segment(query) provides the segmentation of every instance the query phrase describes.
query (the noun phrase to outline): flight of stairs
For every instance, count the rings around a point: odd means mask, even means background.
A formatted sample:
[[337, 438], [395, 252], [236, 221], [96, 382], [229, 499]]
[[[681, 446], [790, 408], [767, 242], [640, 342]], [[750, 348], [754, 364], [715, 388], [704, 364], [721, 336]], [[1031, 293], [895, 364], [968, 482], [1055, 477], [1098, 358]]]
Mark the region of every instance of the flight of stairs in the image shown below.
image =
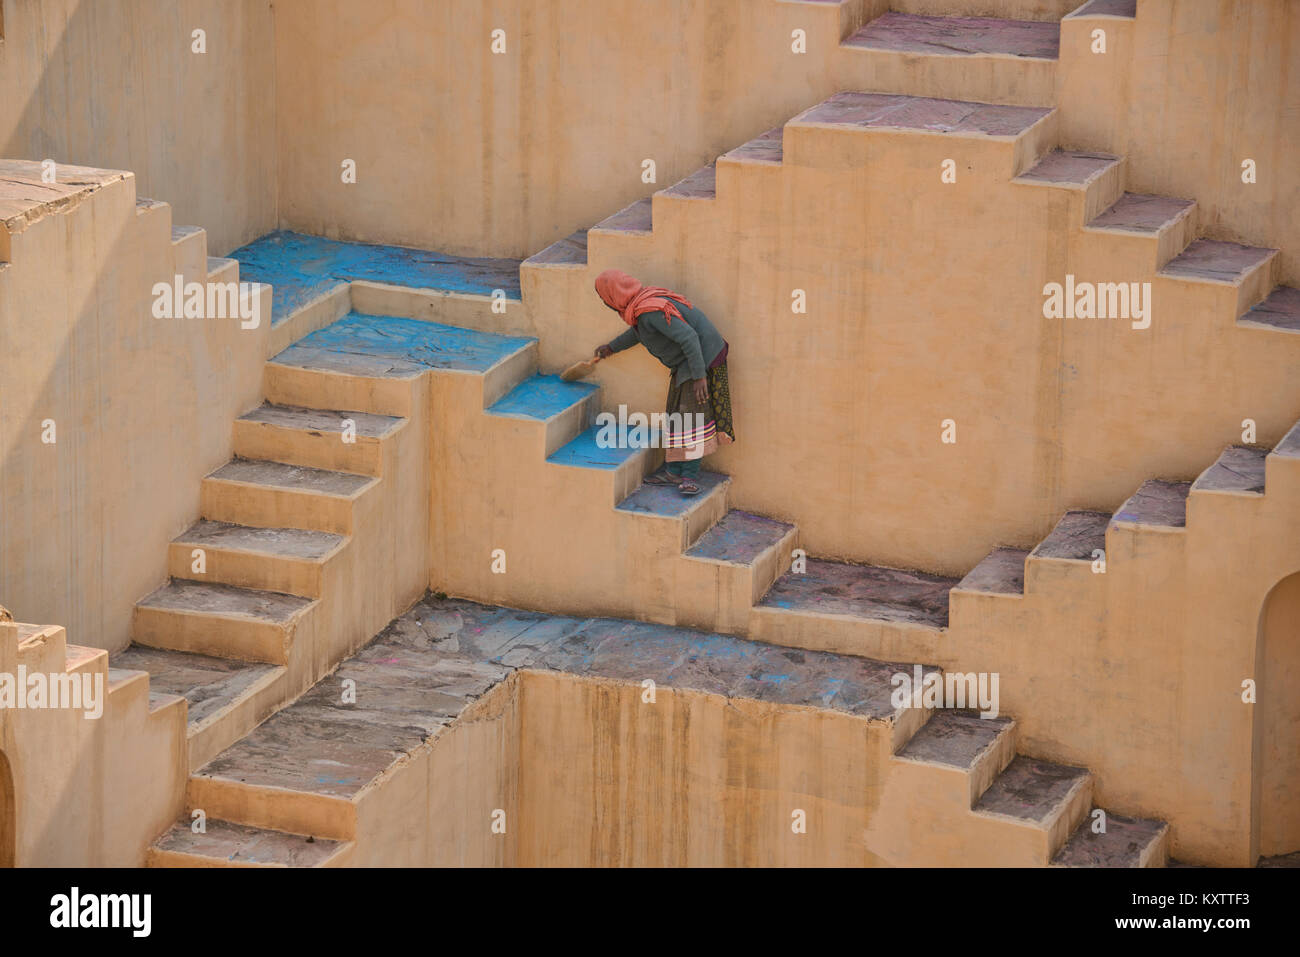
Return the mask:
[[[1089, 772], [1016, 755], [1014, 721], [958, 711], [897, 708], [890, 702], [892, 674], [912, 666], [783, 650], [741, 639], [637, 622], [563, 618], [428, 596], [329, 677], [192, 775], [187, 802], [207, 816], [199, 832], [188, 814], [157, 841], [149, 856], [153, 866], [334, 866], [392, 853], [380, 846], [395, 834], [419, 834], [438, 827], [427, 820], [441, 778], [439, 761], [453, 761], [458, 748], [446, 742], [454, 732], [501, 710], [500, 698], [515, 694], [514, 674], [542, 672], [641, 685], [649, 677], [661, 687], [825, 712], [828, 720], [863, 720], [887, 740], [886, 796], [874, 813], [892, 823], [871, 837], [877, 854], [896, 863], [966, 865], [1162, 866], [1167, 855], [1168, 827], [1158, 822], [1108, 815], [1095, 827]], [[452, 862], [465, 852], [450, 837], [430, 847], [425, 837], [404, 843], [411, 863]], [[349, 680], [359, 690], [355, 704], [342, 700], [338, 690]], [[517, 799], [546, 801], [556, 796], [539, 793]], [[509, 802], [505, 794], [487, 794], [485, 801]], [[912, 830], [898, 828], [894, 814]]]

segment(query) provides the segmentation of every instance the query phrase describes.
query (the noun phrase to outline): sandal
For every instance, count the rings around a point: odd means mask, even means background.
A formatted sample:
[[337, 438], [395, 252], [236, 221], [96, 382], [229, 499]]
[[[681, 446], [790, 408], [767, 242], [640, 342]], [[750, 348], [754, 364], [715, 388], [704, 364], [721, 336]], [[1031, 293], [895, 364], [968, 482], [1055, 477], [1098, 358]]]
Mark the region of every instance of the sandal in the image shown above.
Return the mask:
[[680, 485], [681, 480], [676, 476], [671, 473], [665, 468], [661, 468], [644, 479], [645, 484], [654, 485]]
[[700, 493], [700, 487], [690, 480], [686, 479], [681, 482], [678, 487], [682, 495], [687, 496], [693, 496]]

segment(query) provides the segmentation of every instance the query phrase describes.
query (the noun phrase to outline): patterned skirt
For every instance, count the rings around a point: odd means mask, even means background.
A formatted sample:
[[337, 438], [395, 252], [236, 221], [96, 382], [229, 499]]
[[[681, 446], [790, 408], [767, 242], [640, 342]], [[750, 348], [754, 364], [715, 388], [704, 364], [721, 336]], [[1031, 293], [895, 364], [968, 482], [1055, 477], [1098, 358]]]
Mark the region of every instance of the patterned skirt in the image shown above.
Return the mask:
[[666, 460], [670, 462], [697, 460], [735, 441], [735, 437], [726, 361], [706, 371], [709, 395], [706, 403], [699, 403], [695, 398], [693, 381], [689, 380], [677, 384], [671, 375], [667, 400], [663, 439]]

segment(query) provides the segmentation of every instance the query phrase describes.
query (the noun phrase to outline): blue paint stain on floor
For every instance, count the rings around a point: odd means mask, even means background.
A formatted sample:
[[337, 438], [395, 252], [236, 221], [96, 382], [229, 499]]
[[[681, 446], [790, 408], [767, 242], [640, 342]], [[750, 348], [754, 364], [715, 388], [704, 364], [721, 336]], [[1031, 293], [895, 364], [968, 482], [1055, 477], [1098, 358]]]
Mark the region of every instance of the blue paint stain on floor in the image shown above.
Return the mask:
[[530, 338], [499, 335], [413, 319], [350, 313], [338, 321], [305, 337], [276, 356], [272, 361], [282, 365], [367, 376], [404, 378], [431, 369], [440, 369], [481, 373], [536, 340]]
[[580, 382], [565, 382], [557, 375], [535, 375], [525, 380], [487, 410], [488, 414], [523, 418], [545, 421], [565, 411], [595, 392], [599, 388], [592, 384]]
[[546, 461], [558, 465], [599, 469], [614, 469], [643, 450], [637, 448], [604, 447], [600, 439], [601, 427], [593, 426], [551, 455]]
[[406, 287], [490, 296], [499, 288], [508, 300], [520, 301], [519, 260], [460, 256], [414, 248], [338, 241], [286, 231], [275, 231], [231, 253], [228, 257], [239, 261], [241, 281], [269, 283], [273, 286], [273, 326], [301, 307], [351, 281], [358, 280]]

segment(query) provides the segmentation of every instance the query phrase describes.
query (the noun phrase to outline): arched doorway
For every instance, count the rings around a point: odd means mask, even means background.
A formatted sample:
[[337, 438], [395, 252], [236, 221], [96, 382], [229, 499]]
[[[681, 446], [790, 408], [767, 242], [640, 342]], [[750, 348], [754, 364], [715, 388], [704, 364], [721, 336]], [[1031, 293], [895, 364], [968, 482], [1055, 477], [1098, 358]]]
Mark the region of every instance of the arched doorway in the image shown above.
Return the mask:
[[4, 752], [0, 750], [0, 867], [11, 867], [15, 866], [16, 842], [16, 812], [13, 779], [10, 764]]
[[1254, 779], [1256, 788], [1255, 813], [1259, 856], [1272, 856], [1300, 851], [1300, 775], [1300, 571], [1280, 581], [1266, 597], [1260, 616], [1257, 648]]

